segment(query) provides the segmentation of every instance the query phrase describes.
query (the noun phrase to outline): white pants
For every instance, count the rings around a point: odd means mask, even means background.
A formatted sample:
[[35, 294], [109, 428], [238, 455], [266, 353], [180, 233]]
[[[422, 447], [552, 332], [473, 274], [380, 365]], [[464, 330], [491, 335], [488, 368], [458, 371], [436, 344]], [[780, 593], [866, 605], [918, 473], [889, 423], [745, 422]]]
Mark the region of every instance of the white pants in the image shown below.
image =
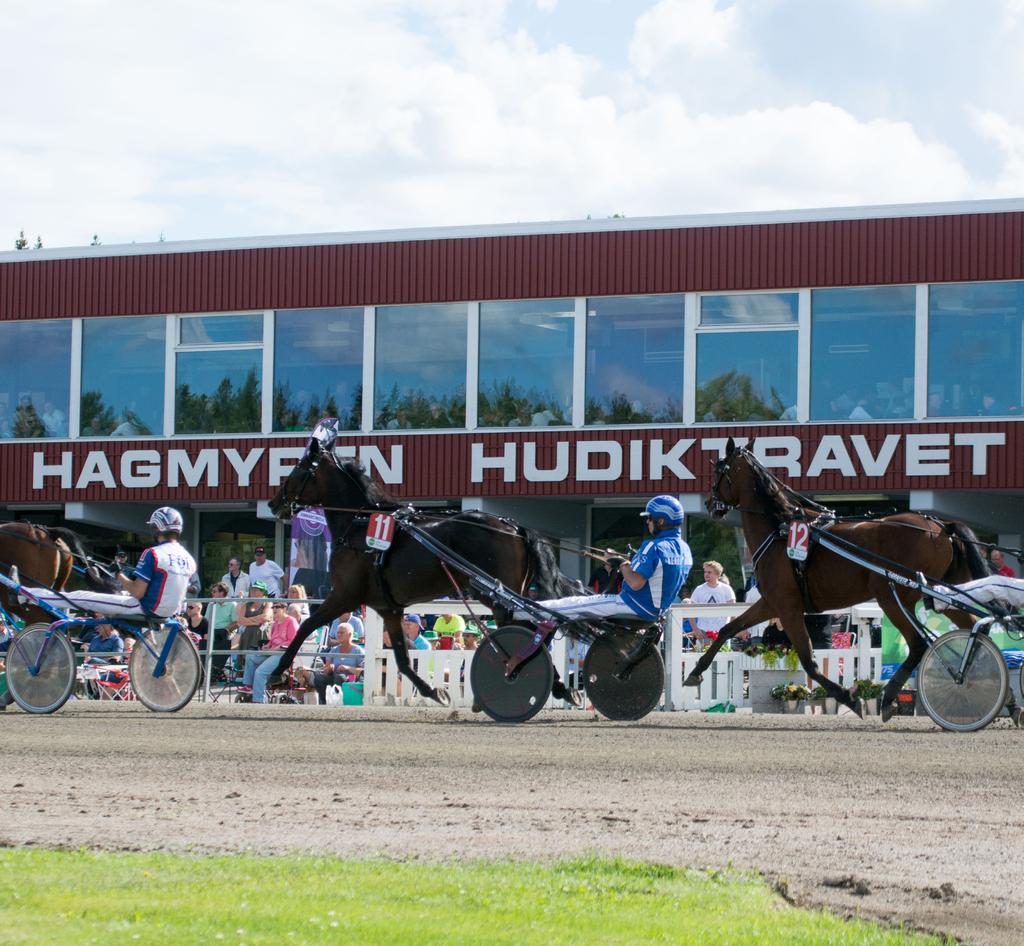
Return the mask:
[[29, 590], [39, 599], [63, 611], [67, 611], [69, 607], [88, 612], [98, 612], [108, 616], [132, 616], [141, 617], [145, 614], [139, 601], [128, 593], [109, 593], [89, 591], [72, 591], [57, 593], [42, 589], [30, 588]]
[[[641, 618], [619, 595], [611, 594], [581, 595], [536, 602], [540, 605], [563, 616], [569, 620], [583, 620], [620, 617]], [[524, 611], [517, 611], [513, 614], [517, 620], [532, 620], [531, 616]], [[651, 618], [652, 624], [657, 619]]]
[[[1000, 575], [992, 575], [948, 588], [937, 586], [940, 591], [945, 591], [959, 597], [964, 604], [971, 605], [984, 604], [994, 601], [1002, 604], [1011, 609], [1024, 608], [1024, 580]], [[936, 600], [937, 610], [942, 610], [952, 605]], [[961, 597], [960, 592], [964, 593]]]

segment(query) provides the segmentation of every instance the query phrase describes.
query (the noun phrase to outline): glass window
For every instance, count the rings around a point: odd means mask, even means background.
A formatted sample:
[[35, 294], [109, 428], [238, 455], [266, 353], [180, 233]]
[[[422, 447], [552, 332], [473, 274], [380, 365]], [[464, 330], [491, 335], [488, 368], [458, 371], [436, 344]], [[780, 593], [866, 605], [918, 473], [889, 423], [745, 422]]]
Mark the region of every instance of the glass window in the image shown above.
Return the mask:
[[80, 430], [82, 436], [137, 436], [163, 433], [166, 319], [162, 317], [97, 318], [84, 319], [82, 325], [82, 368]]
[[68, 433], [68, 417], [70, 398], [71, 320], [0, 322], [0, 437], [66, 437]]
[[176, 384], [175, 427], [176, 433], [210, 433], [259, 432], [261, 428], [261, 392], [262, 348], [251, 349], [221, 349], [178, 352], [176, 358]]
[[188, 345], [263, 343], [263, 316], [259, 314], [241, 315], [191, 316], [180, 316], [180, 345]]
[[929, 333], [928, 416], [1015, 415], [1021, 413], [1024, 397], [1024, 282], [999, 282], [931, 286], [929, 290]]
[[376, 312], [375, 351], [375, 426], [379, 429], [418, 429], [464, 427], [468, 308], [466, 304], [379, 307]]
[[682, 422], [682, 404], [684, 327], [684, 303], [682, 295], [651, 295], [643, 296], [589, 299], [587, 304], [586, 379], [586, 419], [586, 424]]
[[359, 307], [277, 311], [275, 318], [273, 425], [275, 431], [310, 430], [322, 416], [334, 416], [339, 418], [343, 430], [359, 430], [361, 420], [364, 310]]
[[797, 331], [760, 331], [738, 332], [723, 332], [699, 333], [697, 339], [697, 369], [696, 420], [710, 422], [743, 421], [795, 420], [797, 377]]
[[812, 292], [811, 420], [887, 418], [909, 418], [913, 416], [915, 313], [915, 288], [911, 286], [816, 290]]
[[481, 303], [480, 308], [480, 339], [478, 421], [481, 426], [534, 426], [565, 425], [571, 423], [573, 375], [573, 349], [575, 306], [573, 299]]
[[798, 294], [794, 292], [784, 293], [763, 293], [702, 296], [701, 301], [700, 326], [729, 326], [798, 323]]

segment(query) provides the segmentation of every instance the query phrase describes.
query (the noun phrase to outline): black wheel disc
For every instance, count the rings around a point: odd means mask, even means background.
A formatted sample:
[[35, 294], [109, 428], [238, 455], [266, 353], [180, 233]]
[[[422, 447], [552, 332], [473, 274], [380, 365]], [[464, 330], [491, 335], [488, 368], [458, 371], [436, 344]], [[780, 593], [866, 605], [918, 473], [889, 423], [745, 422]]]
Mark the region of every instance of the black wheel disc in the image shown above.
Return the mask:
[[533, 637], [533, 630], [516, 626], [504, 626], [491, 633], [483, 642], [473, 657], [470, 674], [470, 679], [475, 703], [492, 719], [499, 722], [524, 722], [536, 715], [543, 707], [550, 696], [554, 677], [554, 669], [546, 647], [542, 647], [519, 667], [511, 677], [506, 676], [505, 660], [524, 649]]
[[629, 721], [641, 719], [658, 706], [665, 687], [665, 666], [659, 650], [653, 645], [648, 645], [641, 659], [622, 677], [618, 676], [625, 661], [625, 654], [636, 641], [636, 635], [599, 636], [592, 644], [583, 662], [583, 683], [589, 700], [597, 711], [610, 720]]

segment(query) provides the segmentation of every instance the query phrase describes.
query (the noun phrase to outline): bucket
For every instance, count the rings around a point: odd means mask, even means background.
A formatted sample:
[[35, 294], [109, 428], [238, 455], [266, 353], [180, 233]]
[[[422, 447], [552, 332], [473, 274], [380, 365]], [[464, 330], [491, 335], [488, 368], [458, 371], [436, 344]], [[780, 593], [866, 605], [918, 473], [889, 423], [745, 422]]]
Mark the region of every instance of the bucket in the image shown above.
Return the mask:
[[363, 682], [346, 682], [342, 684], [343, 700], [343, 705], [363, 705]]

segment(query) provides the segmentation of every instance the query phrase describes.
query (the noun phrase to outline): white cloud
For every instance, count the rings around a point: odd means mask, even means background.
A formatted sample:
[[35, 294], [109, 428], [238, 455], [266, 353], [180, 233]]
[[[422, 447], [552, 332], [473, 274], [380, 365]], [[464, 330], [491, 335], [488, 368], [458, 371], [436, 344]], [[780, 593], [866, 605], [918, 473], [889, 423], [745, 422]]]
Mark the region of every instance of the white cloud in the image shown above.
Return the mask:
[[667, 56], [678, 51], [697, 56], [724, 55], [736, 40], [739, 22], [739, 5], [719, 9], [714, 0], [660, 0], [651, 9], [638, 18], [630, 48], [630, 61], [641, 76], [649, 75]]

